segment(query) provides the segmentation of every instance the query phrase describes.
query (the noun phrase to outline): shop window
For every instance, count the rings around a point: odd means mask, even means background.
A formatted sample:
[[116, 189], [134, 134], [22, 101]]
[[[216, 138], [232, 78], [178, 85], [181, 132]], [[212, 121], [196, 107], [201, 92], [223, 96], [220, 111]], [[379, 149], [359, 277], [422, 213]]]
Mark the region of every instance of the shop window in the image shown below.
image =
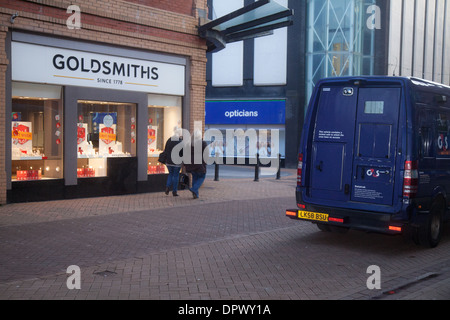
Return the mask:
[[113, 157], [136, 157], [136, 104], [78, 100], [77, 146], [77, 178], [103, 177], [107, 176], [107, 159]]
[[148, 158], [148, 174], [163, 174], [168, 172], [166, 166], [158, 162], [158, 156], [163, 150], [168, 139], [173, 135], [176, 128], [182, 128], [182, 119], [181, 97], [157, 95], [153, 94], [149, 94], [148, 99], [148, 116], [148, 142], [147, 146]]
[[63, 179], [63, 108], [61, 96], [61, 88], [56, 86], [37, 85], [20, 83], [13, 83], [12, 98], [12, 120], [11, 127], [12, 131], [11, 166], [12, 170], [11, 175], [11, 181], [22, 181], [54, 179]]
[[[210, 142], [209, 155], [212, 158], [216, 158], [229, 157], [255, 159], [257, 154], [262, 158], [274, 158], [278, 157], [278, 152], [281, 156], [281, 158], [285, 158], [285, 130], [275, 127], [267, 129], [259, 128], [259, 129], [243, 127], [245, 128], [214, 129], [216, 128], [206, 128], [214, 130], [208, 142]], [[232, 138], [228, 142], [227, 138]], [[214, 135], [220, 132], [218, 136]]]

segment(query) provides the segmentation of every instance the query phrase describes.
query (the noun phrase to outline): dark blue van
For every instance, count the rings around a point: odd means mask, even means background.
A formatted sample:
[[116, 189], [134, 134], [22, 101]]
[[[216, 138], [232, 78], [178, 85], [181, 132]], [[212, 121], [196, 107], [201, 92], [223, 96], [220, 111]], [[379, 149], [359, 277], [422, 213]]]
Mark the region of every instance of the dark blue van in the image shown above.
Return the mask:
[[298, 174], [296, 193], [298, 209], [286, 210], [287, 217], [313, 222], [323, 231], [356, 229], [391, 234], [410, 234], [416, 243], [433, 247], [437, 246], [441, 238], [444, 221], [449, 218], [450, 168], [450, 87], [417, 78], [391, 77], [344, 77], [324, 79], [317, 84], [310, 102], [304, 125], [299, 155]]

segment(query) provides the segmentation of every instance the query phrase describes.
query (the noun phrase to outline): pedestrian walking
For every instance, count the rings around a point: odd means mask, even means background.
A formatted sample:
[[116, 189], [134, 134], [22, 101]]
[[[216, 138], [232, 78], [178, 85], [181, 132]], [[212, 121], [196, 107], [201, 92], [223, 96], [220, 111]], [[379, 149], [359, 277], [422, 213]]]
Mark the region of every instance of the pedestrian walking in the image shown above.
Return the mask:
[[182, 135], [182, 129], [175, 126], [174, 131], [174, 135], [167, 140], [164, 151], [166, 158], [166, 164], [169, 174], [166, 182], [165, 195], [169, 195], [171, 188], [173, 196], [178, 196], [178, 185], [179, 181], [180, 171], [182, 164], [181, 160], [183, 155], [183, 148], [179, 148], [180, 152], [178, 155], [173, 153], [173, 149], [180, 143], [182, 143], [183, 136]]
[[194, 132], [194, 133], [191, 139], [190, 151], [191, 153], [190, 162], [184, 164], [185, 166], [186, 172], [191, 174], [192, 178], [192, 187], [188, 189], [190, 190], [192, 194], [194, 199], [199, 198], [199, 189], [203, 183], [205, 179], [206, 175], [206, 161], [205, 157], [208, 156], [208, 152], [204, 152], [208, 147], [207, 143], [202, 139], [202, 133], [198, 130]]

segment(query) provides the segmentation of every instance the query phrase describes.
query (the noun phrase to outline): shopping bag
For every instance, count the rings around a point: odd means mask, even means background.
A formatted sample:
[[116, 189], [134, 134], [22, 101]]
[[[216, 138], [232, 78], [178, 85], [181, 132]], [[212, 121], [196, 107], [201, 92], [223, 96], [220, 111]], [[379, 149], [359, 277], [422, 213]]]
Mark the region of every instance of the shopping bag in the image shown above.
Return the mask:
[[163, 163], [161, 164], [165, 164], [167, 160], [167, 156], [165, 151], [164, 151], [161, 153], [160, 154], [158, 158], [158, 162]]
[[180, 173], [180, 175], [179, 182], [181, 186], [185, 188], [189, 188], [189, 177], [188, 175], [184, 173]]

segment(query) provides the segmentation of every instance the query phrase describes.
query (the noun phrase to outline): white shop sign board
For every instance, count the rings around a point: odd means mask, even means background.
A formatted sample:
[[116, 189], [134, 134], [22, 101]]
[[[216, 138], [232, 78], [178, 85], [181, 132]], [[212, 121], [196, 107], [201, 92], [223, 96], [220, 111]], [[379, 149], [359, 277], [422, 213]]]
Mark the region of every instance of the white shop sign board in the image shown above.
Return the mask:
[[19, 42], [12, 42], [12, 80], [16, 81], [75, 86], [91, 87], [107, 89], [134, 91], [161, 94], [184, 96], [185, 92], [185, 67], [180, 65], [130, 58], [59, 48]]

